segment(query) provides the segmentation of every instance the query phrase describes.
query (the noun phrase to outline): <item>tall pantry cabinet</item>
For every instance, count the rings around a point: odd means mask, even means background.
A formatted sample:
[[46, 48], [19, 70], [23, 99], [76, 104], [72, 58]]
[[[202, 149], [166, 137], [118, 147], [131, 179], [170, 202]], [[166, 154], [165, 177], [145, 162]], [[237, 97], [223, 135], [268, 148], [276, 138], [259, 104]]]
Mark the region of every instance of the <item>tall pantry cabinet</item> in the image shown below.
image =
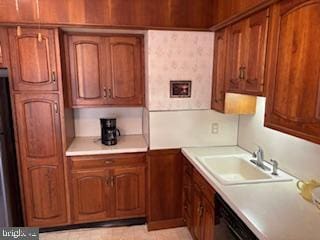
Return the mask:
[[65, 140], [64, 135], [64, 122], [62, 82], [58, 29], [42, 29], [22, 28], [22, 32], [18, 36], [16, 28], [9, 28], [8, 31], [11, 67], [12, 84], [11, 85], [14, 103], [15, 119], [20, 171], [25, 223], [26, 226], [48, 227], [61, 225], [65, 225], [69, 222], [68, 203], [66, 193], [64, 157]]

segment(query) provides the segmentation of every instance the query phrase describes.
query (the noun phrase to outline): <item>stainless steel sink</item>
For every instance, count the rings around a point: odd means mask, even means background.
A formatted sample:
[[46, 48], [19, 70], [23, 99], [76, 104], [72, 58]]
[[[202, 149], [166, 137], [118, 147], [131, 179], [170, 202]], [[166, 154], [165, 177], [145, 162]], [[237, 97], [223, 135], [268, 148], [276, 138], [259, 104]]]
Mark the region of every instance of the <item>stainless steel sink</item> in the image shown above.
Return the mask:
[[211, 156], [199, 157], [197, 158], [200, 163], [220, 182], [224, 185], [247, 184], [252, 183], [273, 182], [290, 181], [293, 179], [291, 176], [280, 170], [278, 172], [278, 176], [271, 175], [271, 171], [265, 171], [259, 168], [251, 162], [248, 156], [240, 155], [230, 155], [228, 156]]

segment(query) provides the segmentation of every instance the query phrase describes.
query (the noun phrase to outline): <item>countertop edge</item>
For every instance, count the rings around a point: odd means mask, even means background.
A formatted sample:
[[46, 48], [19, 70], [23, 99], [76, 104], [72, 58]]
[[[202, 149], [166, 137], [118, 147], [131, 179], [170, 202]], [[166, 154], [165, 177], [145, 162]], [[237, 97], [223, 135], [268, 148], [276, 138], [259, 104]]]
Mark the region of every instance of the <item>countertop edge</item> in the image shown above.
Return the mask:
[[68, 151], [64, 154], [68, 157], [81, 156], [100, 155], [117, 154], [136, 153], [143, 153], [148, 151], [148, 147], [144, 148], [139, 148], [129, 149], [131, 148], [124, 149], [106, 150], [101, 150], [75, 151], [68, 152]]

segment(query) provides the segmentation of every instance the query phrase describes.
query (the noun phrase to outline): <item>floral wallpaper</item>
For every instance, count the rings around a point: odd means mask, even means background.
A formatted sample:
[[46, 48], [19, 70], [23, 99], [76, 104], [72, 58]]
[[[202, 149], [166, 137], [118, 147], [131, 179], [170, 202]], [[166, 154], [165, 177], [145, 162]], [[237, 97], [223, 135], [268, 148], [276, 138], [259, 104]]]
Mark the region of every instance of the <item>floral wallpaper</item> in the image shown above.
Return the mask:
[[[213, 54], [213, 45], [214, 33], [208, 32], [194, 32], [172, 31], [158, 31], [152, 30], [147, 32], [145, 40], [146, 42], [146, 90], [147, 99], [146, 103], [149, 111], [168, 110], [210, 109], [212, 78]], [[170, 80], [192, 80], [192, 87], [191, 98], [170, 98]]]

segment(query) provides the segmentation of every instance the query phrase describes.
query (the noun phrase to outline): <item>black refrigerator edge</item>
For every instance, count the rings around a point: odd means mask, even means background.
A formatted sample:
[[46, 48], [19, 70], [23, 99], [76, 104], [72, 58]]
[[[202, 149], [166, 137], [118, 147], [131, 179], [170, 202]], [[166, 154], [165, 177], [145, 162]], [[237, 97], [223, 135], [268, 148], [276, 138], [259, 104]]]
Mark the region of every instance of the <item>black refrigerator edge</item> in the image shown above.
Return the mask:
[[9, 85], [8, 73], [7, 69], [0, 69], [0, 227], [18, 227], [23, 226], [21, 206], [19, 184], [19, 177], [16, 157], [13, 125], [11, 107]]

